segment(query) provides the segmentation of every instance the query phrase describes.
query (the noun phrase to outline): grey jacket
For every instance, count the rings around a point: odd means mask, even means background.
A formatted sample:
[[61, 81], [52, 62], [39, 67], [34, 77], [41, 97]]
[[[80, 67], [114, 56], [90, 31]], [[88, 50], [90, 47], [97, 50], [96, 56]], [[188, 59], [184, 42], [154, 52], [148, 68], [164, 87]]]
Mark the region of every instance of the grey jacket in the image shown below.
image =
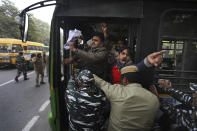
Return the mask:
[[105, 47], [101, 46], [96, 48], [91, 48], [88, 52], [78, 49], [75, 53], [75, 57], [76, 57], [80, 59], [84, 62], [84, 69], [88, 69], [89, 70], [93, 73], [103, 78], [105, 77], [105, 75], [104, 71], [106, 67], [107, 59], [107, 51]]

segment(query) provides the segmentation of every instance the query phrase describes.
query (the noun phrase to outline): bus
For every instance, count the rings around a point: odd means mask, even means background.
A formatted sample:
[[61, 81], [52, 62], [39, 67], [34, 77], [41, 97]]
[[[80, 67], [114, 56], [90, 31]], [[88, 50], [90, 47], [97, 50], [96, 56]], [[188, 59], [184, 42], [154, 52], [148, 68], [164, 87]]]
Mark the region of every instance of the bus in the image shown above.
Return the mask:
[[23, 42], [21, 40], [8, 38], [0, 38], [0, 67], [13, 66], [15, 65], [16, 61], [16, 57], [20, 51], [23, 51]]
[[51, 112], [49, 116], [49, 121], [53, 131], [59, 131], [68, 129], [68, 117], [64, 98], [64, 94], [68, 80], [71, 74], [70, 66], [62, 66], [61, 61], [62, 57], [61, 52], [64, 52], [64, 57], [68, 57], [69, 54], [65, 53], [64, 44], [68, 38], [69, 30], [77, 29], [83, 32], [84, 41], [88, 41], [92, 33], [99, 30], [99, 24], [102, 22], [106, 22], [108, 26], [114, 33], [119, 34], [119, 36], [127, 42], [133, 54], [133, 61], [137, 63], [150, 53], [163, 49], [168, 50], [163, 56], [163, 63], [156, 70], [155, 81], [156, 85], [158, 79], [170, 79], [174, 88], [180, 89], [185, 92], [190, 93], [189, 87], [189, 83], [197, 83], [197, 23], [196, 25], [197, 17], [197, 2], [194, 0], [175, 0], [167, 1], [163, 0], [159, 1], [153, 0], [93, 0], [85, 0], [81, 1], [77, 0], [57, 0], [53, 3], [46, 4], [50, 1], [42, 1], [28, 7], [21, 12], [20, 16], [25, 24], [21, 25], [22, 39], [22, 40], [26, 42], [28, 25], [28, 17], [27, 12], [40, 7], [52, 5], [57, 5], [54, 12], [51, 24], [50, 43], [50, 49], [49, 53], [50, 57], [50, 88]]
[[31, 69], [33, 68], [33, 65], [31, 61], [31, 55], [34, 53], [41, 53], [43, 52], [44, 44], [36, 42], [26, 41], [28, 42], [24, 43], [20, 40], [19, 39], [5, 38], [0, 38], [0, 67], [15, 66], [16, 61], [16, 57], [20, 51], [22, 51], [24, 55], [24, 57], [27, 62], [28, 68]]
[[36, 42], [26, 41], [28, 42], [24, 43], [24, 50], [25, 52], [30, 54], [35, 53], [42, 53], [44, 45], [44, 44]]

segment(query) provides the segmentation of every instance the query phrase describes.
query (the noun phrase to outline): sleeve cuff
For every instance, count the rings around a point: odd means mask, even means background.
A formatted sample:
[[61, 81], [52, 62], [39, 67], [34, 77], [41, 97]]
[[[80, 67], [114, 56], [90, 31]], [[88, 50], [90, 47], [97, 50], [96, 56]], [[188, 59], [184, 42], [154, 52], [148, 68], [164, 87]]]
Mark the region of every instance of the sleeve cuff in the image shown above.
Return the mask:
[[153, 65], [148, 62], [147, 57], [144, 59], [144, 63], [146, 67], [153, 67]]

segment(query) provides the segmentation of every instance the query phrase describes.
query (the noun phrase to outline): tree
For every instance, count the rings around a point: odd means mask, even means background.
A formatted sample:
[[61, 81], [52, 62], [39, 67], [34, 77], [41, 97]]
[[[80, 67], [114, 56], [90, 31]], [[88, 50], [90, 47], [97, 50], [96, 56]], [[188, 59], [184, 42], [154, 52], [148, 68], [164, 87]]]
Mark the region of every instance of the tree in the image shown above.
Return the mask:
[[[19, 15], [19, 10], [15, 7], [13, 3], [8, 0], [0, 0], [0, 38], [12, 38], [21, 39], [21, 33], [20, 35], [19, 25], [16, 23], [15, 18], [15, 17]], [[49, 43], [49, 29], [50, 29], [48, 24], [38, 19], [34, 18], [33, 14], [29, 14], [28, 12], [29, 18], [29, 25], [28, 36], [28, 40], [31, 41], [43, 43]]]
[[0, 21], [1, 19], [0, 24], [0, 37], [13, 38], [20, 38], [20, 31], [17, 24], [16, 23], [14, 18], [19, 14], [19, 12], [17, 8], [13, 5], [13, 3], [8, 0], [2, 0], [2, 5], [0, 7]]
[[42, 43], [46, 43], [44, 44], [49, 43], [50, 29], [49, 25], [48, 24], [48, 23], [42, 21], [33, 17], [33, 20], [36, 26], [36, 29], [35, 27], [38, 37], [39, 35], [38, 40], [39, 41]]

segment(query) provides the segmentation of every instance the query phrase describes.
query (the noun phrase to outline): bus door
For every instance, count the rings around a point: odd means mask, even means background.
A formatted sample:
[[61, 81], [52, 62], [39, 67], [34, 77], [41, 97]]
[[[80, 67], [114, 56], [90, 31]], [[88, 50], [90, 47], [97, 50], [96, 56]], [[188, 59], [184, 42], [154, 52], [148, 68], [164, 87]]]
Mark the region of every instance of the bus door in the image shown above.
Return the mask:
[[[58, 111], [58, 116], [59, 118], [60, 116], [61, 123], [69, 123], [67, 122], [68, 120], [67, 113], [65, 109], [65, 99], [64, 95], [68, 80], [73, 76], [74, 72], [73, 72], [75, 68], [79, 69], [84, 67], [83, 62], [79, 61], [78, 60], [79, 63], [75, 65], [61, 65], [62, 59], [66, 58], [71, 57], [72, 53], [67, 50], [66, 47], [67, 42], [70, 30], [74, 30], [76, 29], [82, 32], [83, 40], [83, 45], [77, 44], [77, 48], [84, 50], [88, 50], [88, 48], [91, 48], [91, 43], [92, 37], [95, 32], [101, 32], [102, 34], [101, 24], [104, 23], [107, 25], [108, 31], [108, 35], [106, 46], [111, 48], [108, 48], [109, 52], [113, 46], [114, 45], [118, 45], [118, 41], [122, 41], [123, 45], [126, 46], [130, 47], [132, 54], [135, 54], [136, 49], [137, 45], [137, 38], [139, 38], [139, 28], [135, 25], [139, 25], [138, 20], [139, 19], [109, 19], [105, 18], [105, 19], [98, 18], [86, 19], [82, 20], [79, 18], [74, 20], [70, 18], [62, 17], [60, 22], [59, 20], [57, 25], [61, 25], [57, 28], [54, 29], [58, 32], [56, 32], [56, 37], [58, 38], [58, 42], [54, 42], [59, 44], [50, 45], [52, 48], [53, 52], [50, 52], [50, 55], [54, 55], [52, 61], [53, 61], [53, 68], [55, 68], [54, 74], [55, 73], [60, 75], [50, 76], [54, 78], [49, 80], [54, 80], [59, 91], [59, 94], [55, 97], [58, 97], [59, 105], [61, 107], [52, 109]], [[135, 56], [133, 55], [131, 60], [135, 60]], [[50, 119], [53, 119], [54, 115], [53, 116], [52, 114]], [[63, 126], [67, 126], [69, 125], [63, 124], [61, 125]], [[110, 72], [111, 71], [105, 70], [106, 72]], [[61, 115], [59, 115], [60, 112]], [[117, 51], [119, 50], [118, 48]], [[63, 51], [63, 56], [62, 54]]]

